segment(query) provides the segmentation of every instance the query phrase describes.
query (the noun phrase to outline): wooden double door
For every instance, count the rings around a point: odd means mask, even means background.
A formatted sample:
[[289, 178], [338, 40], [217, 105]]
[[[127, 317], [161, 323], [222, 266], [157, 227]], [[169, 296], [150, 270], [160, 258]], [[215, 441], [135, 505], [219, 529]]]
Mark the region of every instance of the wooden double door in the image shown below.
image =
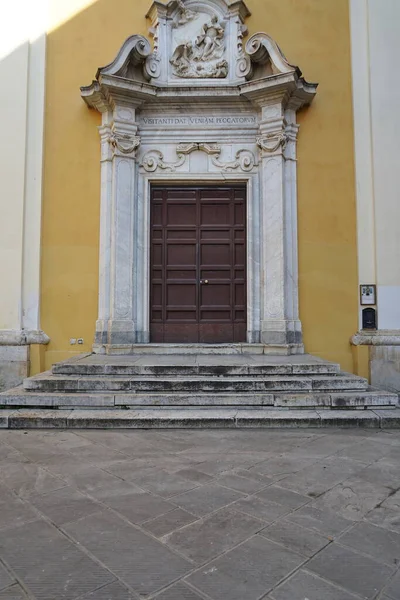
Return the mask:
[[229, 187], [152, 187], [151, 200], [150, 321], [151, 343], [216, 343], [245, 342], [247, 309], [246, 300], [246, 190], [244, 186], [236, 185]]

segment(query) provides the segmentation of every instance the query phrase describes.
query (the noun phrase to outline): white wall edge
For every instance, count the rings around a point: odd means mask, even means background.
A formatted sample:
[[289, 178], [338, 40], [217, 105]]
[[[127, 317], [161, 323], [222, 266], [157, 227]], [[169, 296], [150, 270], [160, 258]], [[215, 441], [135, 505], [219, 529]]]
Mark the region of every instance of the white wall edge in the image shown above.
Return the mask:
[[46, 54], [46, 33], [30, 43], [29, 56], [26, 147], [25, 179], [24, 219], [22, 298], [22, 329], [40, 330], [40, 266], [41, 244], [42, 196], [43, 168], [44, 140], [45, 84]]
[[[351, 53], [352, 69], [354, 135], [355, 155], [356, 189], [357, 223], [358, 255], [359, 284], [376, 284], [376, 256], [373, 166], [373, 156], [371, 114], [369, 43], [368, 0], [350, 0]], [[359, 325], [362, 326], [360, 308]]]

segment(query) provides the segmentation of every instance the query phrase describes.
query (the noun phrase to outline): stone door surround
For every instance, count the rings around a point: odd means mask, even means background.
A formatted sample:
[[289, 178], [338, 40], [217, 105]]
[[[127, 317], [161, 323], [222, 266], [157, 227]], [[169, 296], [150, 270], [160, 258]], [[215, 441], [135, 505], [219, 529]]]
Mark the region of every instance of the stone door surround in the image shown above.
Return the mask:
[[314, 99], [317, 85], [306, 83], [299, 68], [289, 64], [274, 41], [266, 33], [256, 33], [243, 43], [246, 32], [245, 19], [250, 14], [244, 2], [219, 0], [173, 0], [166, 5], [158, 1], [153, 3], [148, 14], [153, 45], [144, 36], [134, 35], [127, 39], [113, 62], [97, 71], [96, 80], [89, 86], [81, 88], [82, 97], [89, 106], [101, 112], [101, 207], [99, 309], [94, 350], [101, 353], [116, 347], [150, 342], [149, 314], [150, 188], [152, 184], [183, 185], [234, 183], [246, 184], [247, 199], [247, 342], [287, 347], [289, 352], [303, 352], [298, 305], [296, 148], [298, 129], [295, 113]]

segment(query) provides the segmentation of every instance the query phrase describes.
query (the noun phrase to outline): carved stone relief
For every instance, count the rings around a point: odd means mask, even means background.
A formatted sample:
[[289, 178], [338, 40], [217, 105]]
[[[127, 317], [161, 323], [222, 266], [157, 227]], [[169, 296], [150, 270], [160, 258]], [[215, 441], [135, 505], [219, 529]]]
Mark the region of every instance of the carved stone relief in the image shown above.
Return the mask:
[[139, 136], [132, 136], [127, 134], [123, 134], [112, 132], [108, 139], [109, 144], [116, 150], [118, 150], [121, 154], [128, 155], [134, 153], [140, 144], [141, 140]]
[[250, 150], [244, 149], [237, 150], [234, 161], [223, 162], [219, 160], [222, 149], [220, 145], [216, 143], [198, 142], [191, 142], [189, 143], [181, 143], [177, 145], [176, 152], [178, 160], [174, 162], [165, 162], [163, 153], [158, 150], [150, 150], [144, 155], [140, 165], [148, 172], [155, 172], [158, 168], [167, 171], [173, 172], [184, 164], [187, 156], [194, 151], [201, 151], [210, 156], [212, 164], [223, 171], [233, 171], [239, 169], [245, 172], [251, 172], [254, 167], [258, 166], [254, 154]]
[[197, 17], [197, 13], [189, 9], [184, 5], [183, 0], [176, 0], [180, 10], [180, 12], [177, 18], [173, 24], [174, 27], [178, 27], [184, 25]]
[[[174, 75], [181, 78], [226, 78], [228, 74], [228, 62], [224, 59], [225, 47], [224, 39], [225, 33], [224, 28], [215, 14], [210, 20], [205, 22], [200, 28], [196, 37], [178, 45], [175, 49], [170, 61], [173, 68]], [[185, 19], [183, 24], [188, 23]], [[182, 25], [179, 21], [178, 26]]]
[[287, 143], [287, 135], [284, 133], [269, 133], [262, 136], [257, 137], [256, 142], [261, 150], [267, 153], [272, 153], [277, 151], [281, 146], [283, 150]]

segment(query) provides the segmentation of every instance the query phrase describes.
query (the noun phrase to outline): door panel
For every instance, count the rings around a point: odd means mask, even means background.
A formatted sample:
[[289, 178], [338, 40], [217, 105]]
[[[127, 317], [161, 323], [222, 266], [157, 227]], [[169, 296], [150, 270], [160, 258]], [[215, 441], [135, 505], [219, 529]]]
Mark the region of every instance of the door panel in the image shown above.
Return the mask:
[[235, 186], [228, 188], [222, 187], [152, 188], [151, 201], [151, 281], [150, 292], [151, 314], [151, 341], [171, 343], [221, 343], [246, 341], [246, 199], [244, 186]]

